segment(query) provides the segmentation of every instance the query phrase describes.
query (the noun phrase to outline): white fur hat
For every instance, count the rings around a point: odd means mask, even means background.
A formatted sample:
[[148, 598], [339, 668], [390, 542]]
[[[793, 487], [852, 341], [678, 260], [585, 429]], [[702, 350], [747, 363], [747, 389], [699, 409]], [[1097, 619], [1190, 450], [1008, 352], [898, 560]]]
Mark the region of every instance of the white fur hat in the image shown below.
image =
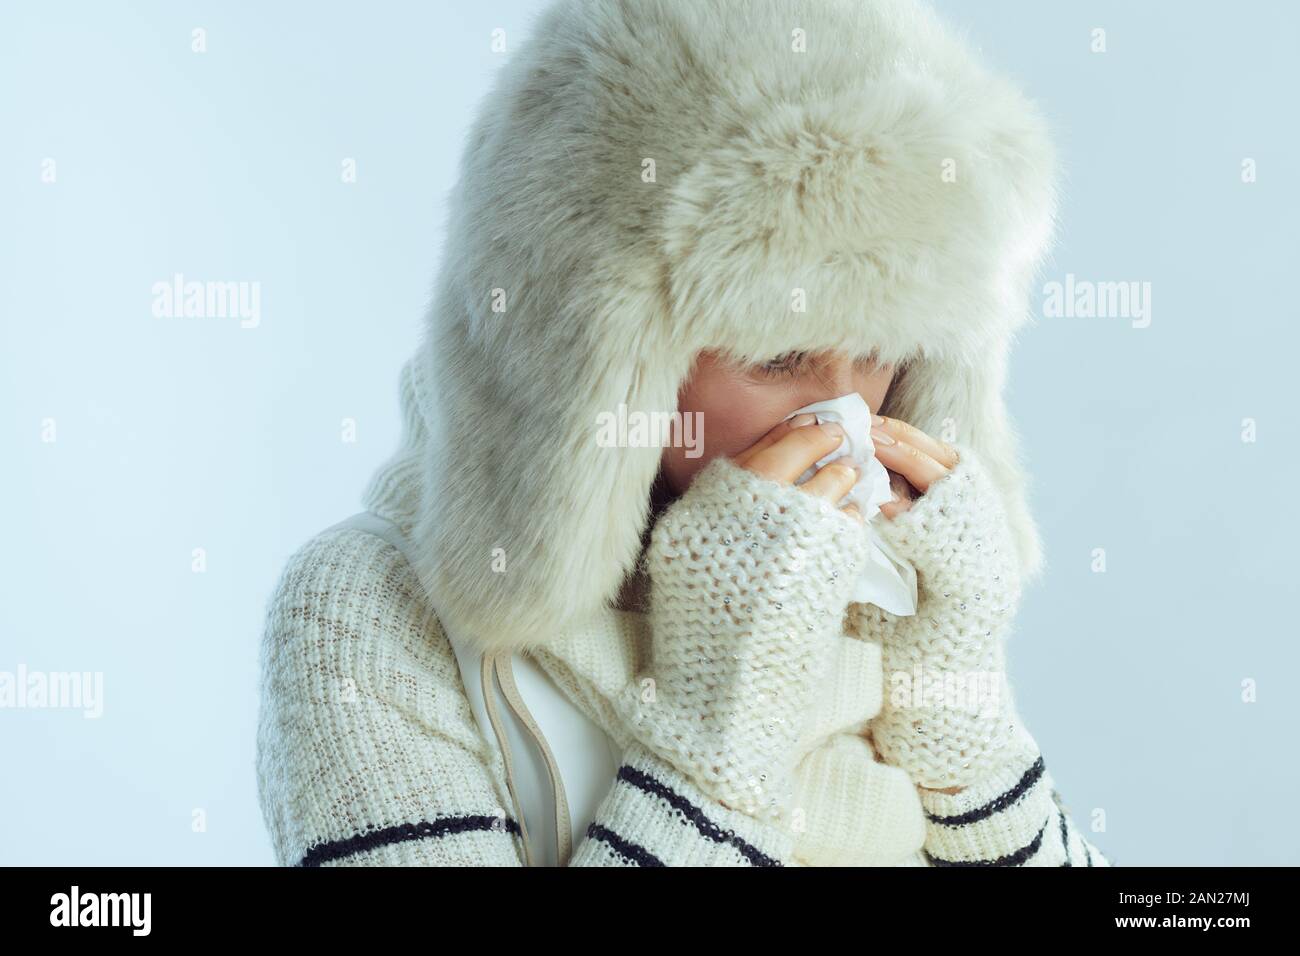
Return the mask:
[[763, 362], [790, 350], [843, 350], [902, 365], [882, 412], [975, 449], [1003, 492], [1027, 578], [1037, 574], [1042, 556], [1002, 390], [1013, 332], [1029, 317], [1030, 287], [1054, 231], [1056, 158], [1042, 118], [1014, 86], [988, 72], [927, 6], [913, 0], [558, 0], [536, 22], [536, 33], [504, 66], [469, 135], [450, 211], [445, 257], [420, 352], [408, 366], [405, 383], [417, 406], [401, 456], [422, 485], [412, 534], [422, 557], [417, 570], [443, 621], [487, 648], [537, 645], [614, 599], [640, 552], [662, 448], [600, 448], [596, 439], [601, 413], [670, 412], [698, 351], [723, 348], [742, 361]]

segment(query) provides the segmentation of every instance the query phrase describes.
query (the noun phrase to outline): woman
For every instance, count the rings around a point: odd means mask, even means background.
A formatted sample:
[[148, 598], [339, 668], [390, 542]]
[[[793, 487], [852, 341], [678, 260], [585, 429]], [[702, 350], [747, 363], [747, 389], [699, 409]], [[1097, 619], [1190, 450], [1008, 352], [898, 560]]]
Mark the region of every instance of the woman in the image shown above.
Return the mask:
[[[1062, 807], [1042, 758], [1006, 692], [1003, 650], [1024, 584], [1040, 572], [1041, 554], [1002, 392], [1009, 343], [1027, 315], [1030, 285], [1053, 232], [1055, 155], [1037, 112], [1011, 85], [985, 71], [924, 5], [910, 1], [559, 0], [539, 20], [534, 39], [505, 66], [468, 139], [426, 340], [403, 371], [404, 444], [367, 489], [366, 506], [388, 532], [354, 522], [322, 532], [293, 556], [269, 605], [258, 760], [262, 808], [281, 864], [521, 865], [535, 860], [488, 678], [495, 673], [513, 709], [510, 662], [533, 661], [572, 708], [609, 740], [617, 762], [575, 819], [580, 837], [570, 851], [565, 790], [556, 785], [556, 862], [577, 865], [1109, 865]], [[825, 461], [845, 440], [843, 428], [790, 414], [811, 403], [857, 395], [877, 414], [871, 441], [897, 492], [877, 516], [842, 504], [866, 462]], [[851, 599], [853, 582], [876, 542], [889, 545], [916, 570], [918, 608], [904, 617]], [[649, 442], [602, 448], [597, 422], [620, 412], [701, 414], [704, 452]], [[991, 678], [977, 709], [929, 695], [945, 679]], [[484, 654], [480, 695], [464, 658]]]

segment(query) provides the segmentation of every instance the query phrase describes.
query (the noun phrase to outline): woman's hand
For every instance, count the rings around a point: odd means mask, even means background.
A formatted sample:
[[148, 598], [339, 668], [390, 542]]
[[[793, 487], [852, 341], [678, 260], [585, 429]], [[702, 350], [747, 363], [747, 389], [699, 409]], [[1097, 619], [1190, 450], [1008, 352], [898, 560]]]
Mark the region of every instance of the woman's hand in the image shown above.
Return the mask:
[[[733, 458], [735, 464], [755, 474], [783, 484], [791, 484], [810, 467], [842, 445], [845, 434], [840, 424], [827, 422], [817, 425], [815, 414], [804, 414], [779, 424], [752, 446]], [[827, 464], [796, 489], [836, 504], [852, 489], [861, 473], [862, 464], [846, 455]], [[840, 510], [861, 523], [864, 517], [854, 503]]]
[[923, 431], [901, 420], [873, 415], [871, 437], [876, 450], [876, 457], [889, 472], [896, 499], [881, 506], [880, 512], [890, 519], [910, 508], [917, 494], [924, 494], [933, 482], [948, 475], [959, 462], [959, 456], [951, 446], [932, 437]]

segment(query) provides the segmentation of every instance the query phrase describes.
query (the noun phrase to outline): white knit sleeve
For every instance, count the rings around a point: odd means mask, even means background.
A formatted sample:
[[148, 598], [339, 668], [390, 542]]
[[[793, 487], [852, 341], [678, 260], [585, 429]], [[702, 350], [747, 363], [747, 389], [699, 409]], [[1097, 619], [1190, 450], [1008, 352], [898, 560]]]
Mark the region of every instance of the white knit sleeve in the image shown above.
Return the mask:
[[991, 867], [1008, 866], [1113, 866], [1113, 862], [1087, 838], [1067, 809], [1036, 746], [1019, 762], [1009, 763], [955, 794], [920, 791], [926, 819], [925, 855], [933, 866]]
[[775, 867], [794, 864], [794, 836], [783, 829], [767, 825], [741, 812], [722, 805], [687, 776], [640, 743], [633, 743], [624, 753], [614, 784], [596, 811], [593, 821], [575, 848], [569, 866], [670, 867], [694, 866]]
[[500, 761], [486, 746], [463, 689], [454, 653], [426, 604], [417, 598], [419, 583], [398, 550], [382, 539], [355, 529], [321, 534], [291, 558], [269, 603], [262, 653], [262, 697], [257, 740], [259, 799], [277, 862], [284, 866], [523, 865], [522, 848]]

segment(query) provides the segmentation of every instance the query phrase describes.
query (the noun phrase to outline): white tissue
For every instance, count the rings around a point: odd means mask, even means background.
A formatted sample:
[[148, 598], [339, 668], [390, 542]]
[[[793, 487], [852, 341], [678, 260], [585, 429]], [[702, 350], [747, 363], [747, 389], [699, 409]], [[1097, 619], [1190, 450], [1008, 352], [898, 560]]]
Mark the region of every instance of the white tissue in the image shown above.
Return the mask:
[[864, 399], [856, 392], [832, 400], [815, 403], [796, 410], [786, 416], [786, 420], [801, 414], [814, 413], [818, 422], [836, 422], [844, 428], [846, 436], [839, 449], [823, 458], [801, 475], [795, 484], [802, 484], [828, 463], [844, 456], [852, 456], [865, 467], [857, 482], [839, 503], [840, 508], [851, 502], [856, 503], [863, 516], [872, 545], [867, 566], [863, 569], [851, 598], [853, 602], [874, 604], [895, 615], [908, 616], [916, 613], [918, 600], [915, 568], [896, 553], [879, 533], [879, 522], [891, 520], [880, 512], [880, 506], [893, 498], [888, 471], [875, 456], [875, 447], [870, 435], [872, 413]]

